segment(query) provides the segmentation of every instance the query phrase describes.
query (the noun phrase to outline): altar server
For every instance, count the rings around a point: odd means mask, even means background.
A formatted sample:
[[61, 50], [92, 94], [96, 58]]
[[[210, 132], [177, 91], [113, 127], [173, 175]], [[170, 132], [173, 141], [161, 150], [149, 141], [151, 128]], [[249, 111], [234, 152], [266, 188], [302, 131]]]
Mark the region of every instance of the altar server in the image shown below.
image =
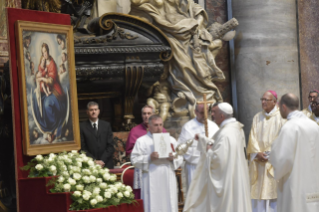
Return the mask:
[[[179, 168], [183, 161], [182, 156], [178, 156], [175, 160], [171, 152], [168, 156], [168, 158], [159, 158], [159, 154], [154, 151], [154, 146], [153, 133], [161, 133], [163, 129], [163, 122], [161, 117], [157, 115], [154, 115], [149, 118], [149, 132], [145, 135], [137, 139], [136, 143], [131, 154], [131, 160], [134, 166], [142, 170], [141, 194], [144, 204], [144, 212], [178, 212], [177, 189], [175, 170]], [[177, 144], [176, 140], [170, 136], [171, 150], [173, 152]]]
[[[244, 152], [245, 144], [245, 138], [243, 130], [243, 125], [233, 118], [233, 109], [229, 103], [220, 103], [212, 109], [212, 117], [216, 123], [220, 128], [213, 137], [213, 139], [209, 139], [204, 136], [196, 136], [196, 139], [199, 138], [198, 147], [201, 152], [201, 156], [187, 195], [184, 210], [186, 212], [252, 212], [251, 206], [249, 182], [248, 171], [248, 167]], [[214, 145], [207, 145], [209, 141]]]
[[272, 151], [269, 159], [274, 168], [275, 179], [279, 180], [278, 187], [277, 209], [281, 212], [319, 212], [319, 171], [318, 167], [319, 161], [319, 144], [318, 140], [319, 136], [319, 129], [316, 123], [307, 118], [301, 111], [298, 111], [299, 103], [299, 99], [294, 95], [289, 93], [284, 95], [283, 95], [280, 101], [280, 112], [282, 117], [288, 120], [282, 128], [277, 139], [274, 142], [272, 146]]
[[[146, 134], [147, 134], [149, 126], [148, 125], [148, 121], [150, 116], [154, 114], [154, 108], [148, 105], [145, 105], [141, 110], [143, 122], [140, 124], [132, 128], [128, 136], [128, 138], [126, 144], [126, 156], [130, 156], [131, 153], [138, 138]], [[142, 174], [141, 170], [136, 167], [135, 166], [134, 173], [133, 192], [135, 196], [135, 199], [141, 199], [140, 194], [141, 182]], [[167, 132], [166, 131], [163, 127], [163, 132]]]
[[[184, 143], [188, 140], [194, 138], [196, 134], [200, 135], [205, 136], [205, 128], [204, 124], [205, 120], [204, 113], [204, 105], [202, 104], [197, 104], [195, 110], [196, 117], [186, 123], [183, 127], [180, 135], [178, 141], [179, 144]], [[187, 182], [188, 188], [190, 184], [197, 165], [200, 157], [200, 153], [197, 149], [198, 140], [194, 140], [192, 146], [190, 146], [187, 152], [184, 156], [184, 158], [186, 162], [185, 169], [186, 167], [187, 177]], [[208, 137], [213, 137], [213, 135], [217, 132], [219, 128], [215, 123], [210, 120], [207, 120], [208, 128]]]
[[276, 212], [277, 205], [276, 201], [277, 197], [277, 183], [274, 177], [274, 173], [273, 168], [268, 159], [272, 144], [278, 135], [281, 128], [285, 122], [282, 118], [278, 107], [276, 106], [277, 102], [277, 93], [272, 90], [268, 90], [263, 95], [261, 99], [262, 107], [263, 111], [257, 113], [254, 117], [250, 133], [248, 144], [247, 153], [249, 161], [249, 165], [250, 181], [253, 212]]

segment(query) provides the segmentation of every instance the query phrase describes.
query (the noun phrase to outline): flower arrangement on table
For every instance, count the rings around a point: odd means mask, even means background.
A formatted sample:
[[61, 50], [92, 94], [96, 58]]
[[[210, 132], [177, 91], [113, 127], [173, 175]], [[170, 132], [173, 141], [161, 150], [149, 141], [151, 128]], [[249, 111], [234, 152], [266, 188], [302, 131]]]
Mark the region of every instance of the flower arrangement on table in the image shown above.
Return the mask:
[[78, 153], [75, 149], [69, 153], [65, 152], [57, 154], [52, 153], [46, 156], [38, 155], [34, 158], [25, 166], [20, 169], [25, 170], [30, 170], [28, 177], [44, 177], [55, 176], [49, 182], [47, 186], [54, 186], [49, 190], [53, 193], [62, 192], [70, 192], [72, 193], [71, 197], [73, 201], [70, 207], [70, 210], [81, 210], [95, 208], [104, 208], [113, 205], [118, 205], [124, 203], [132, 204], [136, 202], [134, 199], [134, 195], [130, 186], [126, 186], [120, 182], [116, 182], [116, 174], [109, 174], [109, 169], [103, 168], [99, 165], [95, 164], [92, 158], [86, 156], [85, 153]]

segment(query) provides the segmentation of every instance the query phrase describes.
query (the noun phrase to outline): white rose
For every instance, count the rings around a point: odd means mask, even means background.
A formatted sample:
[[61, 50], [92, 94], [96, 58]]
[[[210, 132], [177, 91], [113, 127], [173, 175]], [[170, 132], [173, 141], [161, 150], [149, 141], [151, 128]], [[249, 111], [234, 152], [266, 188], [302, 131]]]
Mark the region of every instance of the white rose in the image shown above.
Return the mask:
[[99, 195], [94, 198], [98, 201], [96, 202], [102, 202], [103, 201], [103, 197]]
[[50, 163], [54, 161], [54, 158], [51, 158], [51, 157], [47, 159], [47, 163], [48, 162]]
[[78, 167], [82, 167], [82, 162], [78, 161], [77, 160], [76, 164]]
[[123, 196], [123, 195], [120, 191], [118, 194], [117, 192], [117, 196], [120, 200]]
[[67, 171], [67, 166], [66, 165], [62, 165], [61, 168], [62, 171]]
[[82, 197], [84, 200], [89, 200], [90, 196], [91, 195], [85, 194], [83, 194]]
[[83, 160], [83, 159], [79, 157], [75, 159], [77, 162], [81, 162], [82, 164]]
[[79, 151], [75, 150], [70, 151], [74, 154], [78, 154], [78, 152]]
[[88, 157], [82, 157], [83, 162], [86, 162], [87, 163], [89, 159]]
[[70, 192], [70, 188], [71, 188], [70, 184], [64, 184], [63, 187], [65, 192]]
[[84, 187], [83, 185], [79, 184], [77, 186], [76, 184], [76, 189], [80, 191], [82, 191]]
[[95, 169], [93, 171], [92, 169], [92, 174], [96, 176], [99, 174], [99, 171]]
[[69, 159], [65, 160], [65, 163], [70, 164], [72, 164], [72, 160], [68, 158]]
[[52, 165], [51, 165], [49, 169], [51, 172], [55, 172], [56, 170], [56, 166]]
[[95, 161], [89, 160], [88, 163], [89, 166], [94, 166], [95, 163], [93, 162]]
[[65, 178], [62, 176], [61, 175], [58, 179], [58, 182], [62, 183], [63, 181], [64, 183]]
[[117, 183], [116, 185], [115, 183], [115, 187], [118, 189], [119, 189], [123, 186], [122, 185], [121, 183]]
[[90, 202], [91, 205], [93, 206], [97, 204], [97, 200], [96, 199], [92, 199]]
[[101, 178], [97, 178], [96, 180], [97, 184], [98, 182], [99, 184], [103, 182], [103, 179]]
[[111, 181], [113, 182], [116, 181], [116, 175], [112, 174], [114, 175], [111, 175], [110, 180]]
[[43, 156], [42, 155], [38, 155], [34, 158], [39, 162], [43, 161]]
[[82, 176], [82, 180], [85, 181], [83, 182], [87, 184], [91, 182], [89, 177], [88, 176], [84, 176], [83, 178]]
[[82, 169], [82, 173], [86, 175], [90, 175], [91, 173], [92, 172], [88, 169]]
[[124, 194], [125, 197], [129, 197], [130, 196], [130, 192], [129, 191], [125, 191]]
[[113, 187], [110, 189], [114, 192], [112, 193], [117, 193], [118, 191], [119, 190], [115, 187]]
[[69, 151], [68, 156], [72, 158], [74, 155], [71, 151], [70, 153]]
[[131, 186], [126, 186], [126, 190], [130, 192], [132, 192], [132, 190]]
[[91, 182], [95, 182], [96, 181], [96, 177], [92, 175], [90, 175], [90, 180]]
[[104, 183], [100, 183], [99, 187], [100, 185], [100, 188], [105, 189], [107, 188], [107, 184], [103, 182]]
[[95, 163], [95, 167], [98, 171], [102, 169], [102, 167], [100, 165], [96, 164]]
[[83, 194], [87, 194], [91, 196], [93, 194], [89, 191], [85, 190], [84, 189]]
[[69, 176], [69, 175], [68, 171], [63, 171], [62, 173], [63, 177], [68, 178]]
[[50, 158], [54, 159], [56, 156], [54, 153], [50, 153], [49, 155], [49, 159]]
[[76, 191], [72, 194], [76, 197], [80, 197], [82, 195], [80, 191]]
[[100, 191], [101, 191], [99, 187], [95, 187], [93, 190], [93, 194], [96, 196], [97, 195], [99, 195]]
[[39, 164], [38, 164], [34, 167], [39, 171], [43, 169], [43, 165]]
[[106, 173], [103, 175], [103, 179], [107, 181], [110, 180], [111, 176], [110, 174]]
[[76, 181], [74, 179], [70, 178], [69, 177], [68, 181], [70, 185], [76, 185]]
[[109, 169], [108, 168], [104, 168], [104, 171], [108, 173], [109, 173]]
[[104, 197], [109, 199], [109, 197], [110, 199], [112, 194], [109, 192], [105, 192], [104, 195]]
[[78, 173], [74, 173], [73, 176], [74, 179], [76, 180], [80, 180], [82, 176], [80, 176], [82, 175]]
[[99, 174], [103, 175], [107, 173], [106, 172], [104, 169], [100, 169], [99, 172]]

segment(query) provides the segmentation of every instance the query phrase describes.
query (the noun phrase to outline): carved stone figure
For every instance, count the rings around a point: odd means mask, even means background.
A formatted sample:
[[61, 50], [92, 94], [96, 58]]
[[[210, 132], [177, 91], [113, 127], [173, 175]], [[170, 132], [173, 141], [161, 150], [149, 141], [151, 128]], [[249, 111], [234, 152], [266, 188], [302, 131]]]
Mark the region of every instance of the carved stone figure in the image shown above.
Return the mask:
[[213, 100], [218, 103], [223, 101], [222, 95], [214, 82], [225, 81], [224, 73], [216, 66], [215, 57], [222, 46], [221, 39], [228, 40], [232, 39], [235, 34], [232, 30], [238, 23], [235, 19], [224, 25], [215, 23], [207, 29], [208, 16], [203, 8], [192, 0], [131, 0], [131, 10], [130, 14], [137, 16], [152, 23], [163, 31], [169, 39], [174, 57], [168, 63], [166, 72], [168, 72], [167, 82], [169, 82], [171, 89], [171, 95], [172, 103], [171, 108], [173, 116], [189, 115], [193, 117], [193, 109], [196, 101], [201, 99], [204, 92], [207, 96], [207, 100]]
[[169, 112], [171, 104], [171, 99], [169, 94], [170, 92], [169, 88], [169, 84], [165, 81], [158, 81], [152, 85], [149, 89], [148, 92], [148, 96], [152, 96], [152, 97], [147, 99], [147, 105], [151, 106], [155, 109], [155, 113], [158, 114], [162, 117], [163, 122], [166, 120], [169, 115]]

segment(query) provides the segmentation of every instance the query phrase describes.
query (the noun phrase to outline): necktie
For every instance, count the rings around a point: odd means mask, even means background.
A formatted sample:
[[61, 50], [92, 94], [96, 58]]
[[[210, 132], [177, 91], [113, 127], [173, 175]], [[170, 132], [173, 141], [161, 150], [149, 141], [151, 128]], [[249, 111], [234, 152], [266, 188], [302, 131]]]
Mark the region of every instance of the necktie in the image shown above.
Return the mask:
[[97, 135], [97, 130], [98, 132], [96, 125], [96, 123], [93, 123], [93, 128], [95, 132], [95, 135]]

